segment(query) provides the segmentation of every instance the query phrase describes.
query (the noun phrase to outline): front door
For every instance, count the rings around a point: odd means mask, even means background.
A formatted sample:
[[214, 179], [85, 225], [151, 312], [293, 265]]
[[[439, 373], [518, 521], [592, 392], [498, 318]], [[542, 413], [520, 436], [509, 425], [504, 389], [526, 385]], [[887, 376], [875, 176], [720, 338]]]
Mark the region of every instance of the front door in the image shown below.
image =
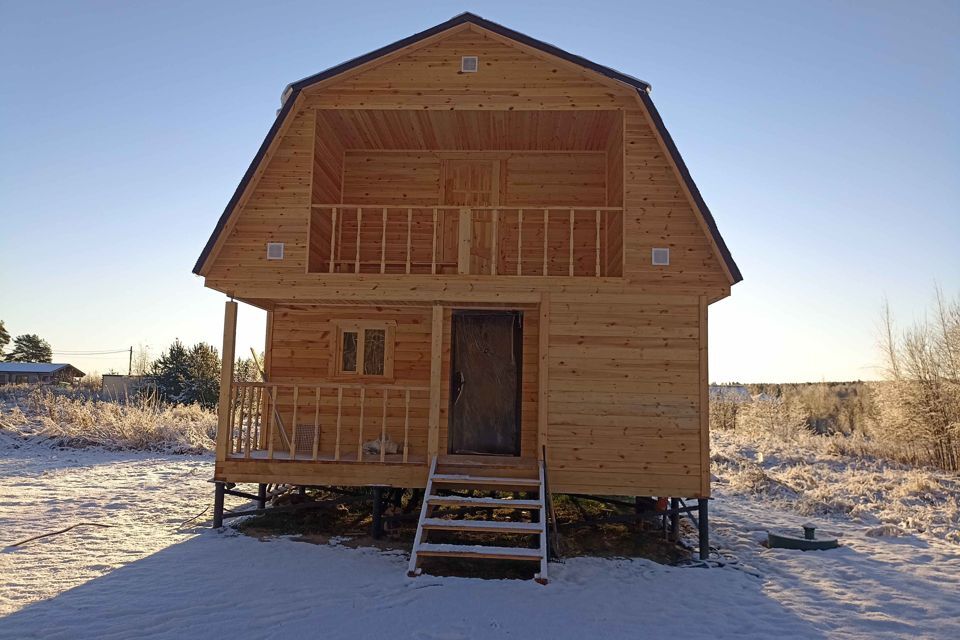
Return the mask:
[[521, 360], [522, 356], [522, 311], [454, 311], [452, 316], [451, 355], [450, 416], [448, 428], [448, 450], [450, 454], [520, 455]]

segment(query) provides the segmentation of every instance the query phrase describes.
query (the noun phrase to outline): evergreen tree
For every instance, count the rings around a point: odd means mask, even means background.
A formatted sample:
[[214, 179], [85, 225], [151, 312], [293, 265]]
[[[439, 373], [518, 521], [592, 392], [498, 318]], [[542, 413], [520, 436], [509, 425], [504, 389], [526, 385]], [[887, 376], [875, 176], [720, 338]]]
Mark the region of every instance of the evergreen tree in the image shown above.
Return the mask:
[[4, 321], [0, 319], [0, 357], [3, 357], [3, 352], [6, 346], [10, 341], [10, 336], [4, 325]]
[[184, 346], [181, 341], [177, 340], [154, 362], [151, 376], [157, 388], [158, 395], [170, 402], [186, 404], [198, 403], [211, 409], [216, 405], [219, 393], [220, 359], [216, 349], [205, 343], [200, 343], [189, 349]]
[[13, 350], [4, 357], [7, 362], [33, 362], [48, 363], [52, 362], [52, 349], [49, 343], [35, 334], [25, 334], [16, 337], [13, 341]]

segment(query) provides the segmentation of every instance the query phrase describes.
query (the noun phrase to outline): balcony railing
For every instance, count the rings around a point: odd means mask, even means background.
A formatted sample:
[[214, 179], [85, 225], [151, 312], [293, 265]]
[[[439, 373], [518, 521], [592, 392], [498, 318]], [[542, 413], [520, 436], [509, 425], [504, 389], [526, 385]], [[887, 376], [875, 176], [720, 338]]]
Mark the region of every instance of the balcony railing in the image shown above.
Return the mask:
[[313, 205], [310, 223], [310, 271], [331, 273], [442, 274], [507, 276], [578, 276], [591, 277], [618, 276], [622, 274], [622, 209], [614, 207], [492, 207], [360, 205]]
[[429, 386], [344, 383], [297, 384], [252, 382], [234, 382], [231, 389], [227, 459], [279, 459], [309, 461], [425, 463], [429, 401]]

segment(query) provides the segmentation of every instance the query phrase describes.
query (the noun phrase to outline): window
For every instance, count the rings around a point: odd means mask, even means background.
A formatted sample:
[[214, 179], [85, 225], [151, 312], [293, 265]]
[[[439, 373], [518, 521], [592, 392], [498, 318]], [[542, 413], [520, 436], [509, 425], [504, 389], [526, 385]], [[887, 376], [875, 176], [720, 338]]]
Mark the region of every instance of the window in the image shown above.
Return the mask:
[[393, 359], [395, 322], [357, 321], [336, 321], [336, 327], [333, 360], [333, 375], [340, 377], [371, 377], [393, 379]]

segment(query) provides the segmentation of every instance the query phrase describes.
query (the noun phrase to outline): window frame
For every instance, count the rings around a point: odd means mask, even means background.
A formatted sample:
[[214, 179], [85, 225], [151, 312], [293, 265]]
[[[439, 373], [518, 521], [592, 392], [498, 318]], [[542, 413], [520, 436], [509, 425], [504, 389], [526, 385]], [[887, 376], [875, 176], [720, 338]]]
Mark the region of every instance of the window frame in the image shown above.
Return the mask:
[[[330, 376], [334, 379], [364, 381], [394, 381], [394, 357], [396, 326], [396, 321], [350, 320], [336, 320], [332, 322], [334, 327], [330, 366]], [[363, 374], [365, 341], [365, 335], [367, 330], [377, 330], [384, 331], [384, 345], [383, 374]], [[356, 371], [346, 371], [342, 370], [343, 356], [343, 337], [344, 333], [357, 333]]]

